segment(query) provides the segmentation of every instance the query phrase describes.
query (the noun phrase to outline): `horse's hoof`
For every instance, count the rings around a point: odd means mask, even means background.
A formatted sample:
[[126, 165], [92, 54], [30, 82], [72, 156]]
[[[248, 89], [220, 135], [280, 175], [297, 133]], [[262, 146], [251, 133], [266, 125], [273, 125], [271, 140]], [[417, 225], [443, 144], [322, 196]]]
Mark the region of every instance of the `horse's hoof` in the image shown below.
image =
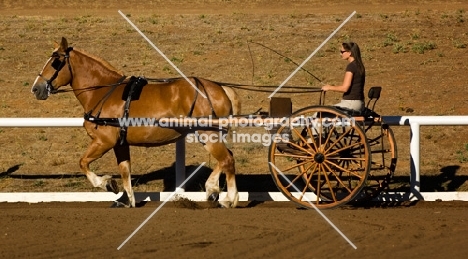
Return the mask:
[[218, 206], [222, 208], [232, 208], [232, 203], [228, 201], [222, 201], [221, 203], [220, 201]]
[[113, 201], [115, 202], [111, 205], [111, 208], [127, 208], [130, 206], [122, 202], [117, 201]]
[[111, 180], [107, 182], [106, 187], [107, 191], [110, 191], [116, 194], [120, 193], [119, 192], [119, 190], [117, 182], [113, 179], [111, 179]]
[[217, 202], [219, 199], [219, 194], [218, 192], [215, 192], [211, 193], [208, 197], [208, 201]]
[[219, 203], [218, 202], [219, 198], [219, 194], [218, 192], [214, 192], [212, 193], [207, 197], [207, 201], [209, 202], [211, 207], [216, 208], [214, 207], [219, 207]]

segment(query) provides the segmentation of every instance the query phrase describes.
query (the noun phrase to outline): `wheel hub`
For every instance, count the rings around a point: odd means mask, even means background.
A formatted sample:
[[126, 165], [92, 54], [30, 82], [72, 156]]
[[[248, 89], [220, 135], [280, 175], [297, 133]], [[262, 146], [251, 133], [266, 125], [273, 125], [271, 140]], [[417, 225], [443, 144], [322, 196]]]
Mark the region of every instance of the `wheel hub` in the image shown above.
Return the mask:
[[318, 163], [323, 163], [325, 159], [325, 158], [324, 154], [320, 153], [316, 153], [314, 156], [314, 161]]

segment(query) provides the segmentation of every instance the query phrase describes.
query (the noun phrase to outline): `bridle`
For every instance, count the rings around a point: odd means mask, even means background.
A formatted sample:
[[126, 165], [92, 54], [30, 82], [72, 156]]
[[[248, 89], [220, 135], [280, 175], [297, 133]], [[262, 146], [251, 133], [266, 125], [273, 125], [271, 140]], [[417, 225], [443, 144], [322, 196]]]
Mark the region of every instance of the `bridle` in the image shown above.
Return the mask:
[[[67, 64], [72, 78], [70, 82], [70, 86], [73, 79], [73, 75], [69, 60], [70, 56], [70, 53], [73, 49], [73, 47], [69, 47], [65, 50], [65, 54], [59, 54], [58, 52], [54, 52], [51, 57], [54, 58], [51, 65], [55, 70], [55, 71], [51, 78], [49, 79], [45, 78], [40, 72], [38, 75], [46, 81], [46, 89], [48, 93], [48, 97], [51, 94], [55, 94], [59, 91], [53, 87], [52, 83], [57, 77], [62, 68]], [[60, 60], [60, 56], [62, 56], [65, 58], [62, 60]]]

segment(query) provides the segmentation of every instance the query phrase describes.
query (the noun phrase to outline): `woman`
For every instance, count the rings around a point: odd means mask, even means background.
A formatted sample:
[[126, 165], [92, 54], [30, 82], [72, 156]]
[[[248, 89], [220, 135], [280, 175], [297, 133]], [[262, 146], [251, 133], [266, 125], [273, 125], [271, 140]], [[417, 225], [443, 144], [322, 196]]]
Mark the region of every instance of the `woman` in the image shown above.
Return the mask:
[[348, 61], [344, 78], [342, 85], [333, 86], [331, 85], [326, 85], [322, 87], [322, 91], [328, 91], [343, 92], [343, 96], [341, 102], [334, 105], [360, 112], [365, 108], [364, 99], [365, 70], [361, 57], [359, 46], [353, 42], [342, 43], [340, 50], [341, 58]]

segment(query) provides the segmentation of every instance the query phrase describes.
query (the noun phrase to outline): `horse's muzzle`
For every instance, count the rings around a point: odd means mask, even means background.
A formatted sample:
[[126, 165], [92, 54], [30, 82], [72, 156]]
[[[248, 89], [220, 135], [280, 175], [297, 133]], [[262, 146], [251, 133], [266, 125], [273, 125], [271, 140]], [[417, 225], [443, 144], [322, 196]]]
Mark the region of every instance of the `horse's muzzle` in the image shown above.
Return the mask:
[[49, 95], [47, 90], [45, 84], [40, 84], [33, 86], [33, 88], [31, 90], [34, 95], [35, 95], [36, 99], [41, 100], [45, 100], [47, 99]]

